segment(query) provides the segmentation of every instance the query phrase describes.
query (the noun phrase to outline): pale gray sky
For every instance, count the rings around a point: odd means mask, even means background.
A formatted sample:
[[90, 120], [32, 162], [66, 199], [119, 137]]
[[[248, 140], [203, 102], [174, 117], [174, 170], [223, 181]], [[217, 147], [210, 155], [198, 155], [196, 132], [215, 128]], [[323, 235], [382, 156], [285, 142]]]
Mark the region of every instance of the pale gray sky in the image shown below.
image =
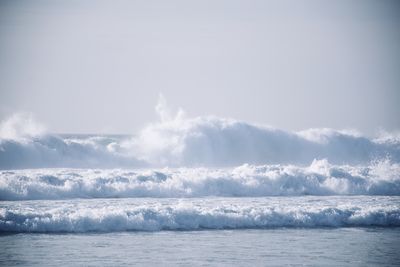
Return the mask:
[[400, 1], [231, 1], [69, 1], [65, 0], [31, 1], [4, 1], [0, 2], [0, 120], [15, 112], [31, 112], [53, 132], [96, 133], [133, 133], [155, 118], [154, 106], [161, 91], [173, 108], [183, 107], [189, 116], [213, 115], [266, 124], [288, 130], [299, 130], [312, 127], [353, 128], [371, 134], [381, 127], [390, 130], [400, 129]]

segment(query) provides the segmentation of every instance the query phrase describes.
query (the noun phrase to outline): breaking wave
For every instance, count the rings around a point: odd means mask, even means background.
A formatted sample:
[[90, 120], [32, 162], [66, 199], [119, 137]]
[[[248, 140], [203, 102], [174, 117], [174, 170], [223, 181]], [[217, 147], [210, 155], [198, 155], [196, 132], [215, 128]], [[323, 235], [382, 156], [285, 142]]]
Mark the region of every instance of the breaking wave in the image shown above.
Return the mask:
[[119, 142], [121, 137], [107, 136], [102, 136], [66, 135], [62, 136], [50, 135], [45, 135], [37, 137], [32, 137], [15, 140], [11, 139], [0, 139], [0, 169], [48, 168], [58, 168], [62, 167], [67, 168], [100, 168], [129, 167], [148, 166], [145, 162], [138, 160], [132, 156], [114, 151], [113, 147], [116, 142]]
[[317, 195], [400, 195], [400, 165], [386, 160], [364, 166], [332, 165], [326, 160], [314, 160], [310, 166], [284, 165], [250, 165], [246, 164], [235, 168], [173, 168], [130, 170], [120, 169], [40, 169], [5, 171], [0, 171], [0, 200], [66, 199], [71, 198], [106, 198], [149, 197], [161, 198], [174, 197], [197, 197], [214, 196], [237, 197], [286, 196]]
[[400, 226], [400, 199], [396, 197], [351, 197], [331, 198], [315, 197], [289, 198], [278, 197], [280, 198], [232, 199], [228, 198], [186, 199], [182, 200], [174, 199], [157, 200], [145, 199], [130, 199], [71, 201], [67, 202], [55, 201], [18, 202], [14, 205], [10, 204], [5, 208], [0, 206], [0, 232], [80, 232], [145, 231], [176, 230], [221, 229], [237, 229], [287, 227], [320, 227], [379, 226], [383, 227]]
[[297, 227], [400, 226], [400, 138], [398, 134], [388, 134], [374, 139], [352, 132], [327, 129], [311, 129], [299, 132], [290, 132], [235, 120], [212, 117], [186, 118], [182, 110], [174, 117], [167, 109], [165, 100], [161, 98], [156, 108], [161, 121], [150, 124], [136, 135], [58, 135], [50, 134], [28, 114], [17, 114], [0, 124], [0, 232], [84, 232], [141, 231]]
[[[245, 164], [309, 164], [314, 159], [326, 159], [335, 164], [367, 164], [374, 160], [390, 158], [391, 162], [400, 162], [400, 139], [396, 137], [386, 138], [370, 139], [357, 134], [329, 129], [314, 129], [298, 132], [289, 132], [234, 120], [211, 117], [186, 118], [181, 114], [172, 119], [163, 115], [161, 121], [150, 125], [134, 136], [59, 135], [47, 134], [37, 130], [34, 126], [31, 118], [24, 119], [28, 122], [11, 123], [7, 120], [0, 128], [0, 169], [49, 168], [118, 168], [161, 167], [167, 166], [174, 167], [184, 166], [189, 167], [229, 167]], [[27, 129], [22, 125], [27, 125]]]

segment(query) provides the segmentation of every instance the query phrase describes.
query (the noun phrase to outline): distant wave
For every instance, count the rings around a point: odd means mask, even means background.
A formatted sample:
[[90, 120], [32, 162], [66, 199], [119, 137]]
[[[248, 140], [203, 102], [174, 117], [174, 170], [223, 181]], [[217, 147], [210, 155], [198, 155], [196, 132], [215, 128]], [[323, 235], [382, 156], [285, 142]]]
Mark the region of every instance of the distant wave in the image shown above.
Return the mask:
[[400, 195], [400, 165], [387, 160], [364, 166], [332, 165], [326, 160], [316, 160], [309, 166], [305, 167], [293, 165], [244, 165], [234, 168], [215, 169], [211, 168], [172, 168], [135, 170], [113, 169], [109, 170], [81, 169], [40, 169], [5, 171], [0, 171], [0, 200], [64, 199], [73, 198], [109, 198], [140, 197], [154, 197], [158, 198], [175, 197], [229, 196], [236, 197], [319, 195]]
[[148, 166], [145, 162], [138, 160], [128, 154], [119, 153], [113, 150], [113, 145], [120, 141], [117, 137], [107, 136], [71, 136], [41, 135], [43, 136], [27, 137], [19, 139], [0, 139], [0, 169], [48, 168], [60, 167], [81, 168], [100, 168], [127, 167]]
[[0, 206], [0, 232], [87, 232], [92, 231], [101, 232], [124, 231], [196, 230], [203, 229], [236, 229], [286, 227], [323, 227], [374, 226], [400, 226], [400, 197], [354, 197], [328, 198], [318, 197], [280, 198], [233, 199], [227, 198], [188, 199], [184, 200], [172, 199], [159, 200], [155, 201], [150, 199], [131, 199], [71, 201], [65, 202], [60, 201], [22, 202], [7, 203], [6, 207]]
[[161, 96], [156, 107], [160, 120], [150, 124], [135, 135], [129, 136], [94, 135], [56, 135], [47, 133], [44, 126], [36, 122], [31, 114], [18, 113], [0, 123], [0, 169], [53, 168], [111, 168], [168, 167], [231, 167], [243, 164], [309, 164], [315, 159], [326, 159], [333, 164], [368, 164], [372, 161], [389, 159], [393, 162], [400, 163], [400, 134], [386, 133], [378, 138], [368, 138], [358, 133], [328, 129], [310, 129], [298, 132], [291, 132], [235, 120], [209, 116], [186, 118], [182, 109], [173, 117], [167, 107], [165, 99]]
[[396, 162], [400, 162], [400, 139], [392, 138], [369, 139], [360, 135], [351, 132], [337, 131], [330, 129], [311, 129], [295, 133], [267, 127], [254, 125], [243, 122], [213, 117], [200, 117], [188, 119], [178, 117], [173, 120], [165, 121], [147, 126], [133, 142], [133, 146], [139, 157], [156, 164], [161, 165], [188, 166], [232, 166], [246, 163], [253, 164], [280, 164], [284, 163], [301, 164], [308, 164], [314, 159], [326, 158], [330, 162], [338, 164], [364, 164], [377, 159], [388, 158]]
[[8, 138], [0, 138], [0, 169], [47, 168], [53, 167], [62, 168], [133, 168], [150, 166], [154, 167], [207, 166], [221, 167], [235, 166], [246, 163], [251, 164], [309, 164], [314, 159], [328, 159], [330, 163], [341, 164], [367, 164], [373, 160], [390, 158], [392, 162], [400, 162], [400, 142], [398, 138], [386, 139], [370, 139], [349, 133], [327, 129], [313, 129], [296, 133], [258, 126], [238, 121], [209, 117], [200, 117], [192, 119], [176, 119], [153, 124], [147, 127], [134, 137], [122, 136], [73, 136], [44, 134], [19, 136], [15, 138], [9, 135], [4, 136]]

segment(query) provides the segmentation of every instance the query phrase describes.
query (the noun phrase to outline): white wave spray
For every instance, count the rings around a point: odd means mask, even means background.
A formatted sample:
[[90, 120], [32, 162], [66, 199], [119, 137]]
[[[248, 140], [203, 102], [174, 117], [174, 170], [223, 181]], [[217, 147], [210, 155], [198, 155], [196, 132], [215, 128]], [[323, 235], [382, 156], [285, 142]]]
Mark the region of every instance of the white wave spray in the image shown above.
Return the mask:
[[42, 133], [31, 118], [28, 118], [27, 129], [23, 128], [16, 117], [1, 123], [0, 150], [0, 169], [61, 167], [98, 168], [133, 168], [150, 166], [154, 167], [175, 166], [197, 167], [201, 166], [228, 167], [244, 164], [309, 164], [315, 159], [325, 159], [334, 164], [368, 164], [372, 161], [389, 158], [393, 162], [400, 162], [400, 138], [368, 138], [352, 132], [327, 129], [311, 129], [298, 132], [290, 132], [235, 120], [213, 117], [204, 117], [186, 118], [181, 108], [174, 117], [168, 108], [165, 100], [161, 95], [156, 110], [160, 117], [160, 121], [147, 126], [135, 136], [59, 136]]
[[313, 197], [291, 198], [280, 197], [270, 198], [249, 198], [245, 199], [231, 198], [171, 199], [158, 200], [146, 199], [128, 199], [72, 201], [30, 202], [9, 203], [6, 208], [0, 205], [0, 231], [11, 232], [88, 232], [92, 231], [101, 232], [124, 231], [192, 230], [207, 229], [237, 229], [287, 227], [318, 227], [379, 226], [383, 227], [400, 226], [400, 201], [398, 197], [378, 197], [372, 198], [360, 197], [332, 197], [328, 199]]
[[319, 195], [400, 195], [400, 166], [387, 161], [377, 162], [368, 166], [339, 166], [329, 164], [326, 160], [314, 161], [309, 167], [301, 167], [293, 165], [250, 165], [246, 164], [235, 168], [216, 169], [204, 168], [174, 168], [131, 170], [59, 169], [45, 169], [10, 171], [0, 171], [0, 200], [64, 199], [73, 198], [104, 198], [149, 197], [161, 198], [172, 197], [198, 197], [215, 196], [238, 197], [284, 196]]

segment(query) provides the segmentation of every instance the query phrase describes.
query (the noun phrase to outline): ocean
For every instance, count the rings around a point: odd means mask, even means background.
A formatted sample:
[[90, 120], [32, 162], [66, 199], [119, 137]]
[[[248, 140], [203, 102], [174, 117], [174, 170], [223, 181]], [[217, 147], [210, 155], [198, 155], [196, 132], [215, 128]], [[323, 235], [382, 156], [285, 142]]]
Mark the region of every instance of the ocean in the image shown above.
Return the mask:
[[326, 228], [319, 228], [282, 228], [186, 231], [160, 231], [152, 232], [130, 231], [103, 233], [79, 233], [73, 234], [27, 233], [0, 235], [0, 265], [5, 266], [159, 266], [400, 266], [400, 257], [398, 250], [400, 243], [400, 229], [388, 227], [372, 227]]
[[7, 266], [153, 266], [157, 265], [232, 266], [322, 265], [339, 266], [400, 266], [398, 250], [400, 243], [400, 142], [397, 136], [370, 138], [354, 133], [324, 129], [313, 129], [295, 133], [212, 117], [169, 121], [150, 125], [138, 135], [62, 135], [50, 134], [9, 136], [0, 138], [0, 265]]

